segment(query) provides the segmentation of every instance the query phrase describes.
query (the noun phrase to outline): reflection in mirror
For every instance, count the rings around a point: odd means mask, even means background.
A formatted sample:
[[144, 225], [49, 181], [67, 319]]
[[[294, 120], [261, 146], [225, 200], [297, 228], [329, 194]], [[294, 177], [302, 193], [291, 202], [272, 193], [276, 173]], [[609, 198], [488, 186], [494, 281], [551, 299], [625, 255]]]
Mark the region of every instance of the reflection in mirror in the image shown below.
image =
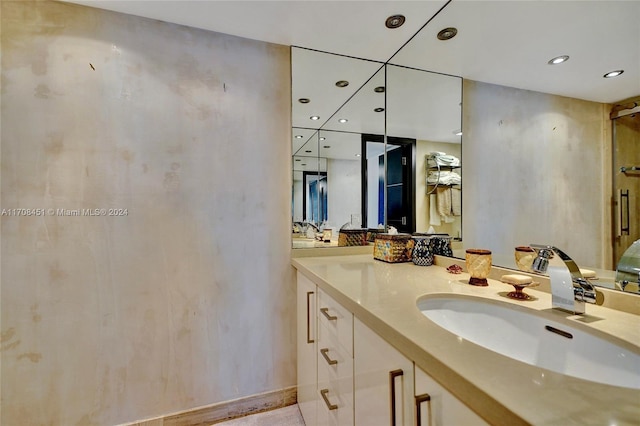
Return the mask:
[[[347, 222], [356, 224], [361, 223], [360, 146], [360, 135], [358, 126], [370, 126], [374, 120], [364, 118], [346, 108], [342, 110], [353, 118], [347, 123], [334, 122], [339, 125], [332, 132], [328, 121], [341, 106], [351, 99], [360, 99], [353, 94], [382, 66], [378, 62], [348, 57], [301, 48], [292, 47], [292, 153], [293, 181], [292, 200], [293, 248], [314, 247], [329, 247], [337, 245], [338, 229]], [[330, 239], [328, 231], [319, 240], [320, 230], [332, 229]], [[327, 130], [319, 131], [324, 123]], [[379, 127], [384, 128], [383, 120]]]
[[[594, 270], [598, 278], [594, 284], [613, 288], [618, 255], [614, 255], [615, 231], [621, 206], [623, 212], [622, 221], [626, 223], [626, 199], [618, 200], [613, 181], [621, 166], [613, 166], [611, 128], [616, 125], [609, 118], [610, 105], [640, 93], [640, 41], [637, 23], [640, 19], [640, 2], [581, 1], [575, 2], [513, 2], [480, 1], [476, 2], [452, 2], [413, 39], [391, 59], [389, 63], [463, 76], [463, 126], [465, 142], [462, 147], [464, 185], [463, 202], [465, 217], [463, 224], [465, 248], [486, 248], [492, 250], [494, 264], [514, 268], [514, 249], [518, 246], [540, 241], [565, 248], [582, 268]], [[446, 41], [437, 40], [436, 34], [445, 27], [458, 27], [457, 37]], [[549, 65], [548, 60], [562, 54], [570, 55], [570, 61], [558, 66]], [[603, 74], [614, 69], [625, 69], [619, 78], [603, 78]], [[616, 33], [616, 43], [610, 43], [606, 35]], [[561, 34], [549, 28], [564, 28]]]
[[617, 112], [613, 118], [613, 188], [615, 200], [615, 208], [614, 264], [618, 264], [623, 254], [630, 247], [633, 242], [640, 240], [640, 105], [640, 98], [630, 104], [630, 108]]
[[371, 191], [367, 182], [367, 176], [374, 174], [379, 180], [379, 171], [377, 165], [373, 169], [369, 164], [364, 136], [369, 133], [384, 134], [384, 70], [381, 66], [378, 71], [360, 88], [346, 104], [341, 107], [321, 129], [320, 157], [327, 160], [329, 188], [329, 214], [326, 225], [333, 229], [333, 235], [339, 235], [340, 228], [377, 228], [379, 217], [372, 221], [367, 221], [366, 206], [374, 202], [378, 203], [384, 200], [378, 198], [377, 186]]
[[387, 64], [387, 129], [388, 139], [399, 138], [413, 143], [413, 152], [407, 150], [402, 156], [411, 167], [415, 190], [415, 198], [411, 200], [413, 220], [406, 219], [410, 223], [415, 223], [406, 232], [420, 232], [445, 233], [457, 238], [462, 238], [461, 173], [461, 105], [462, 85], [461, 78], [447, 75]]

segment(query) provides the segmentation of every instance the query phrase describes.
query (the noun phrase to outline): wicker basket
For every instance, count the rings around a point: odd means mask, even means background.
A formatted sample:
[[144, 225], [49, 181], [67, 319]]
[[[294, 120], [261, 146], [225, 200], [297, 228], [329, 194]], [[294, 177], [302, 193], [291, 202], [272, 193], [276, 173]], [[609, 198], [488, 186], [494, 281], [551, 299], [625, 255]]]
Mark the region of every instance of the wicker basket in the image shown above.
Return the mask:
[[338, 246], [359, 246], [366, 245], [367, 229], [342, 229], [339, 231]]
[[381, 229], [375, 228], [368, 228], [367, 231], [367, 241], [370, 242], [374, 242], [377, 234], [383, 232]]
[[375, 259], [391, 263], [407, 262], [411, 261], [414, 242], [410, 234], [394, 234], [380, 233], [375, 236], [374, 253], [374, 257]]

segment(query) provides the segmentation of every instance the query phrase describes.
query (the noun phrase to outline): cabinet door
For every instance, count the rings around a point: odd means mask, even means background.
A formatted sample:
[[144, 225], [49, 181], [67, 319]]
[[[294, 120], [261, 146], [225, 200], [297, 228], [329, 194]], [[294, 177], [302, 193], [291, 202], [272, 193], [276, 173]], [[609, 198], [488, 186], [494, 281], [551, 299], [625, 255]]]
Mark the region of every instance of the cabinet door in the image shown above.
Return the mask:
[[413, 363], [380, 337], [358, 320], [354, 318], [354, 388], [355, 424], [365, 426], [395, 426], [414, 425], [414, 392]]
[[316, 411], [317, 389], [317, 354], [316, 350], [317, 330], [316, 304], [317, 292], [315, 284], [301, 274], [297, 272], [297, 375], [298, 387], [297, 392], [298, 404], [307, 426], [316, 426], [317, 416]]
[[484, 426], [488, 424], [478, 416], [459, 400], [447, 391], [433, 379], [420, 369], [416, 367], [415, 372], [416, 414], [416, 426]]

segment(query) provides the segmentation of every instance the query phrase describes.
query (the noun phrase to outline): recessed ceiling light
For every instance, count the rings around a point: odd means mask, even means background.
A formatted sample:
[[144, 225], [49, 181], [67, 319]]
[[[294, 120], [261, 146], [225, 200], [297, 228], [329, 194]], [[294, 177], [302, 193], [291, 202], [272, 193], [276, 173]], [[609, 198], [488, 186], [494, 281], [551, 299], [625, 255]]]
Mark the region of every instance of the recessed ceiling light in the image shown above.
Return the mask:
[[606, 78], [611, 78], [616, 77], [620, 75], [625, 71], [623, 70], [616, 70], [605, 74], [603, 77]]
[[348, 119], [343, 118], [338, 120], [340, 124], [341, 123], [345, 123], [348, 122]]
[[383, 86], [379, 86], [375, 88], [374, 87], [374, 92], [379, 93], [384, 93], [385, 91], [385, 87]]
[[298, 99], [299, 102], [303, 104], [306, 104], [310, 102], [310, 99], [306, 98], [302, 98]]
[[320, 119], [320, 117], [318, 116], [311, 116], [310, 119], [316, 121]]
[[301, 166], [305, 166], [308, 164], [304, 163], [301, 163]]
[[548, 61], [548, 64], [553, 65], [562, 64], [560, 63], [566, 62], [569, 58], [569, 56], [567, 55], [563, 55], [555, 57]]
[[439, 40], [443, 40], [443, 41], [451, 39], [457, 35], [457, 29], [453, 27], [448, 27], [438, 32], [437, 37]]
[[349, 82], [345, 80], [341, 80], [339, 81], [338, 81], [334, 84], [338, 87], [347, 87], [349, 84]]
[[388, 28], [393, 29], [397, 28], [403, 25], [406, 19], [404, 15], [396, 14], [398, 15], [393, 15], [387, 18], [385, 22], [385, 26]]
[[300, 162], [302, 160], [298, 159], [295, 159], [296, 162]]
[[311, 153], [313, 151], [309, 150], [304, 151], [307, 153]]
[[361, 157], [361, 154], [355, 154], [356, 157]]
[[328, 149], [332, 146], [329, 145], [324, 145], [323, 148]]
[[295, 137], [296, 139], [300, 139], [304, 137], [301, 135], [296, 135]]
[[374, 111], [377, 112], [383, 112], [384, 110], [384, 108], [378, 107], [379, 108], [375, 108]]
[[320, 137], [320, 141], [322, 141], [326, 140], [326, 137]]

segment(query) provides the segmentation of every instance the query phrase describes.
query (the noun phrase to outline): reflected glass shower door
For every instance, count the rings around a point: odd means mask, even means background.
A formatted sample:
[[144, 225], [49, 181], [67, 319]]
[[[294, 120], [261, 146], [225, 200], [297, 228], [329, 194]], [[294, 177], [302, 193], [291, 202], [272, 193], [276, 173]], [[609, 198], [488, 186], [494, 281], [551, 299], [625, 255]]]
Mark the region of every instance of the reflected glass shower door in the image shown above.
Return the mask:
[[614, 233], [614, 265], [618, 264], [623, 253], [636, 241], [640, 239], [640, 112], [618, 117], [613, 120], [614, 143], [613, 150], [613, 188], [615, 200], [614, 219], [615, 228]]

